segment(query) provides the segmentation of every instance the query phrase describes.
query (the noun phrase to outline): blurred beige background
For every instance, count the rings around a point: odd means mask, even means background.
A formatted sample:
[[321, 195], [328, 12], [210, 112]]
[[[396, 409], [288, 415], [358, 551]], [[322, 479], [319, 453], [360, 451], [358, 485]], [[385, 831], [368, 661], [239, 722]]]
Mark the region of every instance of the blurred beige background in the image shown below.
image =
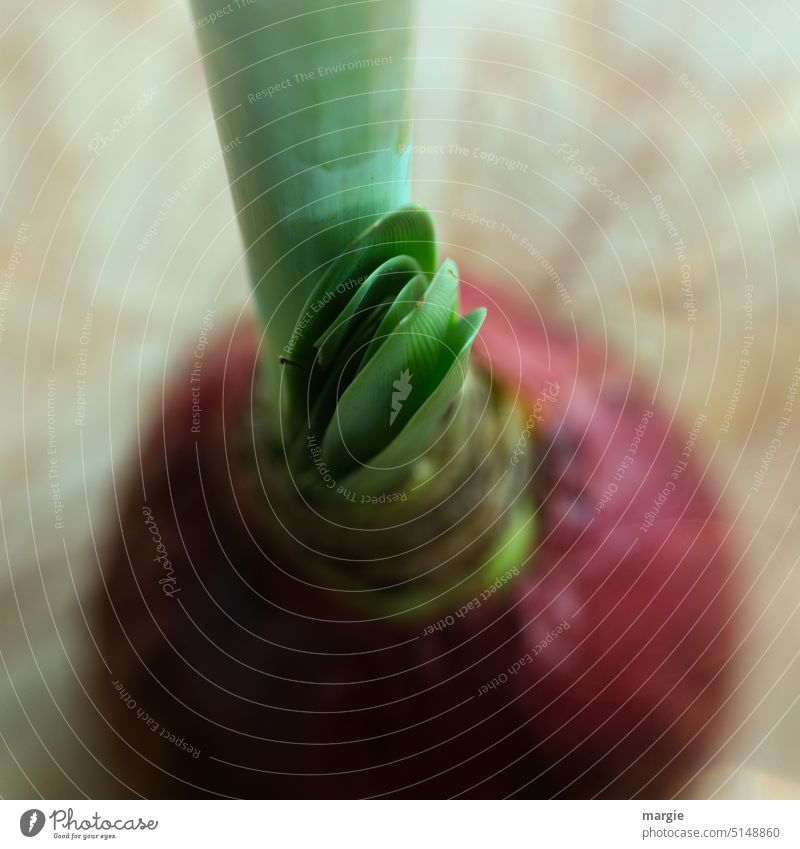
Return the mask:
[[[800, 406], [781, 424], [800, 359], [800, 246], [797, 201], [800, 190], [800, 14], [787, 2], [731, 3], [514, 2], [451, 0], [422, 4], [416, 98], [416, 197], [434, 210], [444, 248], [467, 270], [533, 292], [540, 306], [608, 337], [653, 385], [658, 396], [688, 421], [706, 411], [702, 442], [745, 544], [740, 564], [755, 625], [725, 747], [691, 793], [725, 796], [796, 796], [800, 785], [800, 614], [800, 542], [798, 464]], [[207, 310], [214, 310], [214, 333], [249, 307], [240, 244], [185, 3], [8, 0], [0, 37], [0, 191], [0, 360], [4, 382], [0, 470], [0, 796], [102, 796], [107, 779], [81, 694], [92, 643], [81, 637], [85, 603], [98, 578], [96, 546], [117, 508], [115, 492], [136, 459], [138, 439], [161, 400], [164, 380], [198, 338]]]

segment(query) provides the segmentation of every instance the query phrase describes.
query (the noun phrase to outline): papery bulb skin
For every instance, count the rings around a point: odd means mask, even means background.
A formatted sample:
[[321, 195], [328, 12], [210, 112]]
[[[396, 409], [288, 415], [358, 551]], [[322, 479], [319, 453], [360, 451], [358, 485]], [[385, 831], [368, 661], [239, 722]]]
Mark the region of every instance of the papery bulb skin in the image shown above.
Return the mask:
[[[742, 598], [736, 580], [731, 532], [697, 439], [706, 417], [701, 413], [693, 420], [673, 419], [612, 355], [600, 345], [539, 322], [532, 312], [502, 306], [489, 311], [476, 352], [499, 379], [534, 400], [549, 381], [560, 385], [557, 403], [544, 405], [542, 425], [542, 522], [535, 568], [514, 582], [510, 602], [520, 625], [519, 645], [541, 648], [509, 683], [539, 742], [536, 750], [550, 762], [549, 775], [565, 795], [666, 796], [679, 791], [711, 750], [709, 745], [722, 723], [733, 686], [735, 662], [740, 640], [737, 609]], [[466, 288], [463, 299], [467, 305], [481, 294], [479, 290]]]
[[[697, 452], [689, 460], [649, 528], [640, 530], [684, 450], [687, 435], [596, 345], [546, 325], [492, 288], [465, 285], [461, 309], [489, 305], [488, 317], [474, 346], [474, 358], [529, 409], [542, 412], [521, 450], [535, 451], [539, 530], [527, 568], [463, 617], [450, 610], [428, 622], [368, 616], [341, 592], [318, 589], [283, 555], [267, 522], [271, 481], [252, 487], [252, 446], [238, 444], [234, 434], [249, 414], [258, 382], [258, 341], [253, 326], [241, 325], [207, 354], [200, 433], [192, 433], [191, 395], [177, 382], [144, 451], [142, 470], [132, 468], [121, 525], [108, 541], [102, 560], [107, 590], [98, 599], [101, 647], [113, 673], [99, 683], [103, 713], [124, 739], [114, 770], [130, 778], [133, 792], [163, 796], [324, 797], [670, 796], [703, 765], [719, 730], [738, 642], [734, 613], [738, 603], [728, 529]], [[167, 593], [141, 508], [146, 505], [157, 523], [175, 575]], [[119, 679], [159, 726], [152, 730], [123, 704], [112, 682]], [[612, 497], [602, 503], [638, 428], [643, 432]]]

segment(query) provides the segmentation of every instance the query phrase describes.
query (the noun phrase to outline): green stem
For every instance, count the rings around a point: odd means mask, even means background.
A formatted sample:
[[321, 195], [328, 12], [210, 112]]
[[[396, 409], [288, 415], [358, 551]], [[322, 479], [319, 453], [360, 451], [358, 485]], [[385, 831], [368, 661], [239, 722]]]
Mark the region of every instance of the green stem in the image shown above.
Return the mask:
[[198, 40], [259, 311], [267, 331], [268, 359], [274, 365], [310, 292], [329, 263], [371, 222], [408, 201], [411, 50], [413, 3], [375, 0], [341, 5], [303, 0], [234, 0], [222, 9], [218, 0], [191, 0]]

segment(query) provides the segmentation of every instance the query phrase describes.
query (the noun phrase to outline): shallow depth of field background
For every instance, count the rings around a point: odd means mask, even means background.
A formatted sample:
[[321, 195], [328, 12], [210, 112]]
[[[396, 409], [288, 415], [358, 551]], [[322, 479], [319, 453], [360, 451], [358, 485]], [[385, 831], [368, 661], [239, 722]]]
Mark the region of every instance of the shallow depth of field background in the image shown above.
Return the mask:
[[[736, 523], [754, 628], [725, 747], [692, 792], [724, 796], [796, 796], [800, 790], [800, 614], [800, 474], [800, 398], [784, 410], [800, 379], [800, 230], [797, 202], [800, 191], [800, 12], [788, 2], [545, 2], [450, 1], [422, 4], [418, 50], [414, 173], [417, 199], [434, 209], [443, 249], [456, 258], [465, 274], [532, 291], [540, 305], [610, 341], [689, 427], [699, 412], [708, 415], [699, 439]], [[7, 0], [0, 35], [0, 363], [3, 377], [0, 476], [0, 796], [104, 796], [103, 753], [93, 744], [92, 729], [102, 720], [75, 708], [94, 647], [77, 635], [98, 574], [96, 547], [117, 509], [115, 494], [135, 465], [138, 441], [160, 403], [166, 375], [176, 376], [212, 311], [213, 335], [250, 308], [238, 235], [187, 8], [183, 3]]]

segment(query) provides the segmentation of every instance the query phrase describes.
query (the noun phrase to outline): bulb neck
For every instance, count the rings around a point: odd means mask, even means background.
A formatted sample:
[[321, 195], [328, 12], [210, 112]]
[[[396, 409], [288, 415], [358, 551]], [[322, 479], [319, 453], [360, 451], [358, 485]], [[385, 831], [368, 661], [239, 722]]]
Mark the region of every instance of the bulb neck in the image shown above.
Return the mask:
[[320, 486], [313, 498], [292, 479], [279, 435], [271, 430], [272, 417], [266, 398], [256, 399], [247, 421], [241, 423], [234, 440], [238, 466], [245, 471], [240, 482], [242, 503], [249, 505], [248, 523], [257, 522], [283, 566], [301, 581], [337, 595], [338, 600], [362, 618], [393, 618], [426, 622], [453, 611], [484, 592], [494, 593], [531, 565], [535, 539], [536, 507], [533, 482], [535, 444], [520, 455], [518, 444], [525, 427], [525, 413], [483, 370], [472, 366], [443, 437], [411, 466], [411, 471], [392, 492], [364, 494], [345, 488], [320, 466]]

